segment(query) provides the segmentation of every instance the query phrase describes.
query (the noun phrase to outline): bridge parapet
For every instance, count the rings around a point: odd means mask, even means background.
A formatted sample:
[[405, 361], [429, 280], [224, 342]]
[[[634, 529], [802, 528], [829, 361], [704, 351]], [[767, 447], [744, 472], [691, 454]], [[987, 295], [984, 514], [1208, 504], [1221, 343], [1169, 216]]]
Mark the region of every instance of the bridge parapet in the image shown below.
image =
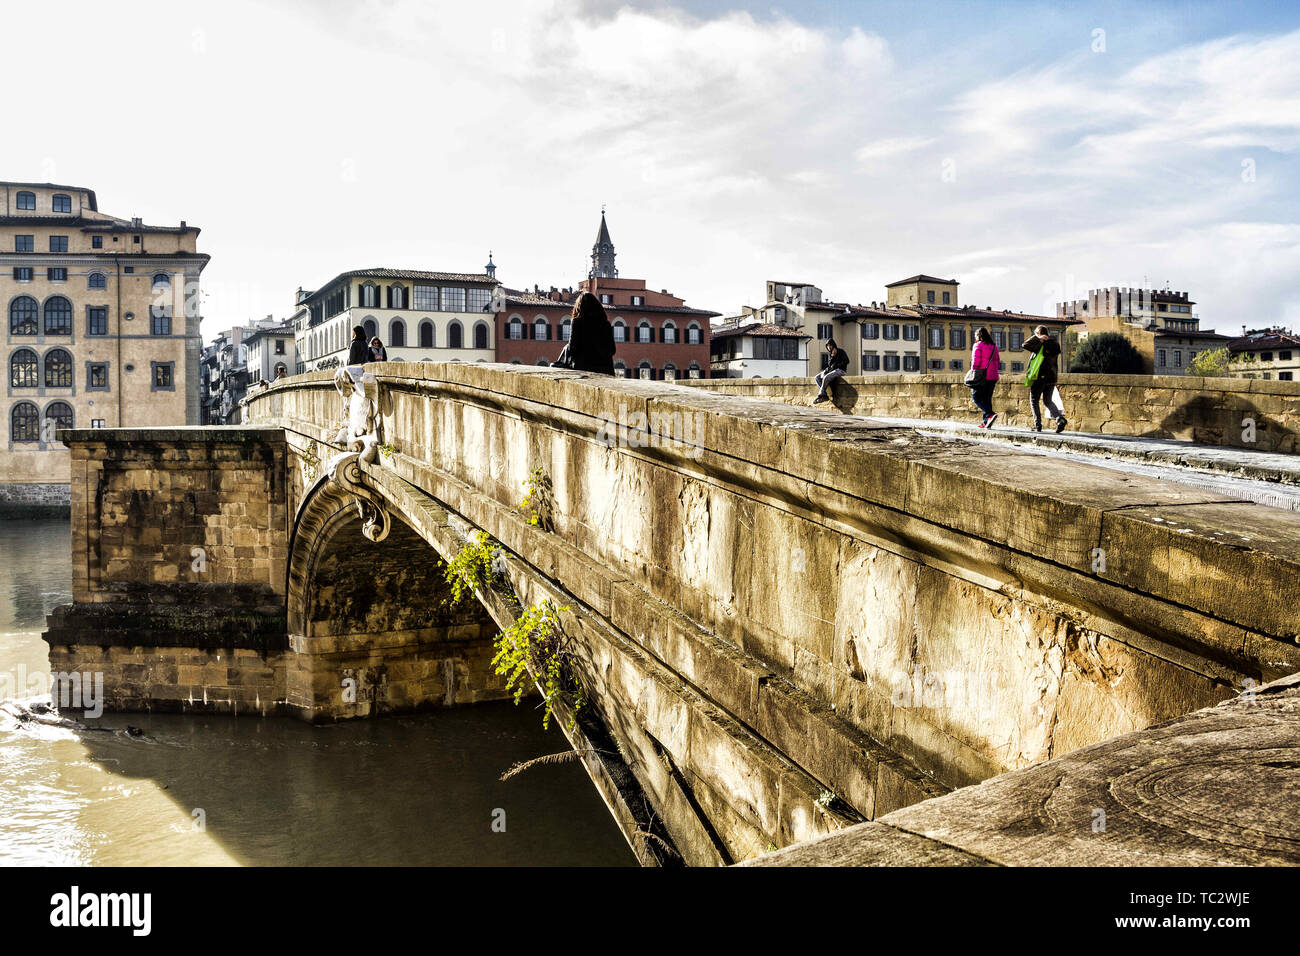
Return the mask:
[[[1060, 387], [1071, 429], [1101, 434], [1171, 439], [1256, 450], [1291, 453], [1300, 452], [1300, 382], [1184, 376], [1066, 374], [1061, 375]], [[960, 373], [938, 373], [925, 375], [886, 375], [842, 378], [833, 385], [831, 402], [835, 408], [852, 415], [968, 421], [977, 415]], [[683, 380], [682, 384], [725, 394], [809, 406], [816, 392], [805, 378]], [[997, 387], [993, 401], [1003, 424], [1028, 427], [1034, 421], [1022, 375], [1006, 374]]]

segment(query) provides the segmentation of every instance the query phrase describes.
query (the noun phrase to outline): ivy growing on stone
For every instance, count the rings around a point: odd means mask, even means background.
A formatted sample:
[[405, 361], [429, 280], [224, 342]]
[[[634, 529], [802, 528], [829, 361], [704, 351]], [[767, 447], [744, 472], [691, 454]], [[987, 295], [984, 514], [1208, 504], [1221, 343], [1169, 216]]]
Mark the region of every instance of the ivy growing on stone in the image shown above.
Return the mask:
[[457, 606], [477, 590], [486, 590], [496, 575], [494, 564], [497, 548], [493, 539], [484, 531], [477, 531], [446, 566], [444, 572], [445, 579], [451, 588], [450, 605]]
[[527, 524], [548, 532], [553, 530], [552, 511], [552, 484], [550, 478], [542, 467], [536, 467], [531, 470], [528, 477], [523, 483], [527, 491], [518, 508], [525, 516]]
[[560, 625], [559, 612], [570, 610], [568, 605], [557, 609], [551, 601], [546, 600], [525, 609], [511, 626], [500, 632], [494, 641], [496, 653], [491, 662], [496, 674], [506, 677], [506, 688], [514, 691], [514, 703], [519, 704], [531, 681], [535, 681], [542, 694], [544, 707], [543, 728], [547, 728], [556, 704], [561, 702], [570, 709], [569, 729], [576, 726], [577, 715], [585, 705], [585, 697], [572, 665], [572, 656], [565, 648], [566, 638]]

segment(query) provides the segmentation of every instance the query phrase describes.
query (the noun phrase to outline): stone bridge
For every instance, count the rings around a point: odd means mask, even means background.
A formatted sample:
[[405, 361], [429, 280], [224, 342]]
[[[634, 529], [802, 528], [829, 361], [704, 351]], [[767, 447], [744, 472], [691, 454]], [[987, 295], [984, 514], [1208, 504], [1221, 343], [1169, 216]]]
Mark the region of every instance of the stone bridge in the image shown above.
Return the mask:
[[[328, 372], [289, 378], [249, 399], [245, 428], [72, 431], [74, 603], [55, 612], [47, 634], [54, 671], [103, 670], [111, 707], [296, 715], [319, 722], [425, 709], [507, 696], [491, 665], [494, 637], [526, 608], [552, 602], [587, 702], [566, 732], [643, 863], [731, 864], [838, 831], [1192, 712], [1298, 671], [1300, 515], [1181, 485], [806, 408], [675, 385], [514, 366], [382, 363], [368, 387], [372, 413], [351, 455], [337, 441], [344, 400]], [[496, 574], [482, 579], [473, 602], [450, 608], [444, 571], [483, 531], [490, 537]]]

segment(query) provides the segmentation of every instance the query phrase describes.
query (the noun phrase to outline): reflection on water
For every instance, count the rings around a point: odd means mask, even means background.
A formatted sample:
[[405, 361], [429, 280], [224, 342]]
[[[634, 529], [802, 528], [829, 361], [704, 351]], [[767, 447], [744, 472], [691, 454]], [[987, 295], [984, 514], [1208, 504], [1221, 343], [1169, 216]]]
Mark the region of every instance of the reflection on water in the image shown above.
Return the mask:
[[[558, 865], [632, 865], [634, 859], [578, 763], [536, 767], [502, 784], [497, 777], [516, 761], [568, 748], [558, 731], [542, 732], [536, 711], [500, 702], [416, 717], [379, 719], [315, 728], [295, 720], [109, 713], [91, 724], [117, 732], [74, 732], [51, 727], [23, 728], [0, 716], [0, 864], [181, 865], [185, 864]], [[17, 520], [0, 518], [0, 669], [10, 694], [15, 682], [48, 675], [46, 647], [39, 637], [50, 608], [70, 600], [69, 527], [66, 519]], [[130, 738], [120, 731], [129, 723], [145, 730], [144, 738]], [[505, 832], [493, 831], [497, 811], [504, 811]]]

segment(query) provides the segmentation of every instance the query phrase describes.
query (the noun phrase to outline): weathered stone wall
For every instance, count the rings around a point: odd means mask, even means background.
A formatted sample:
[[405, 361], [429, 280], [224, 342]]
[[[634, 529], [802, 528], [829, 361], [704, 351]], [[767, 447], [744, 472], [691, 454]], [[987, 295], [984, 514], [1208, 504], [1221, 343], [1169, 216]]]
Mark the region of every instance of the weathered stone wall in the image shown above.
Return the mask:
[[148, 709], [279, 712], [284, 696], [284, 669], [279, 657], [286, 647], [283, 600], [288, 527], [284, 436], [279, 429], [168, 428], [164, 429], [89, 429], [64, 432], [72, 458], [71, 503], [73, 602], [54, 611], [46, 635], [54, 671], [103, 671], [111, 708]]
[[[585, 682], [639, 779], [667, 820], [681, 821], [672, 801], [685, 801], [713, 822], [721, 849], [737, 860], [818, 829], [807, 792], [820, 781], [865, 818], [1217, 702], [1238, 687], [1300, 669], [1295, 640], [1300, 516], [1098, 468], [845, 419], [836, 412], [749, 401], [698, 389], [519, 367], [381, 364], [387, 438], [397, 450], [376, 467], [490, 532], [529, 573], [520, 593], [554, 595], [575, 607], [565, 620], [585, 650]], [[278, 384], [249, 403], [250, 420], [282, 424], [296, 453], [333, 431], [340, 405], [327, 374], [311, 374]], [[554, 533], [531, 527], [517, 509], [527, 476], [540, 466], [553, 482]], [[637, 425], [676, 422], [679, 441], [648, 441]], [[707, 857], [689, 832], [673, 835]]]
[[[1137, 376], [1062, 374], [1059, 386], [1071, 430], [1116, 435], [1152, 437], [1290, 453], [1300, 451], [1300, 382], [1204, 378], [1189, 376]], [[978, 420], [979, 414], [959, 373], [922, 375], [900, 375], [842, 378], [833, 385], [833, 407], [849, 414], [898, 418]], [[810, 406], [817, 388], [807, 379], [685, 379], [681, 384], [726, 394]], [[1000, 380], [992, 401], [1002, 424], [1028, 427], [1034, 423], [1023, 375], [1007, 375]]]
[[70, 513], [70, 487], [64, 483], [32, 483], [0, 482], [0, 515], [65, 514]]

